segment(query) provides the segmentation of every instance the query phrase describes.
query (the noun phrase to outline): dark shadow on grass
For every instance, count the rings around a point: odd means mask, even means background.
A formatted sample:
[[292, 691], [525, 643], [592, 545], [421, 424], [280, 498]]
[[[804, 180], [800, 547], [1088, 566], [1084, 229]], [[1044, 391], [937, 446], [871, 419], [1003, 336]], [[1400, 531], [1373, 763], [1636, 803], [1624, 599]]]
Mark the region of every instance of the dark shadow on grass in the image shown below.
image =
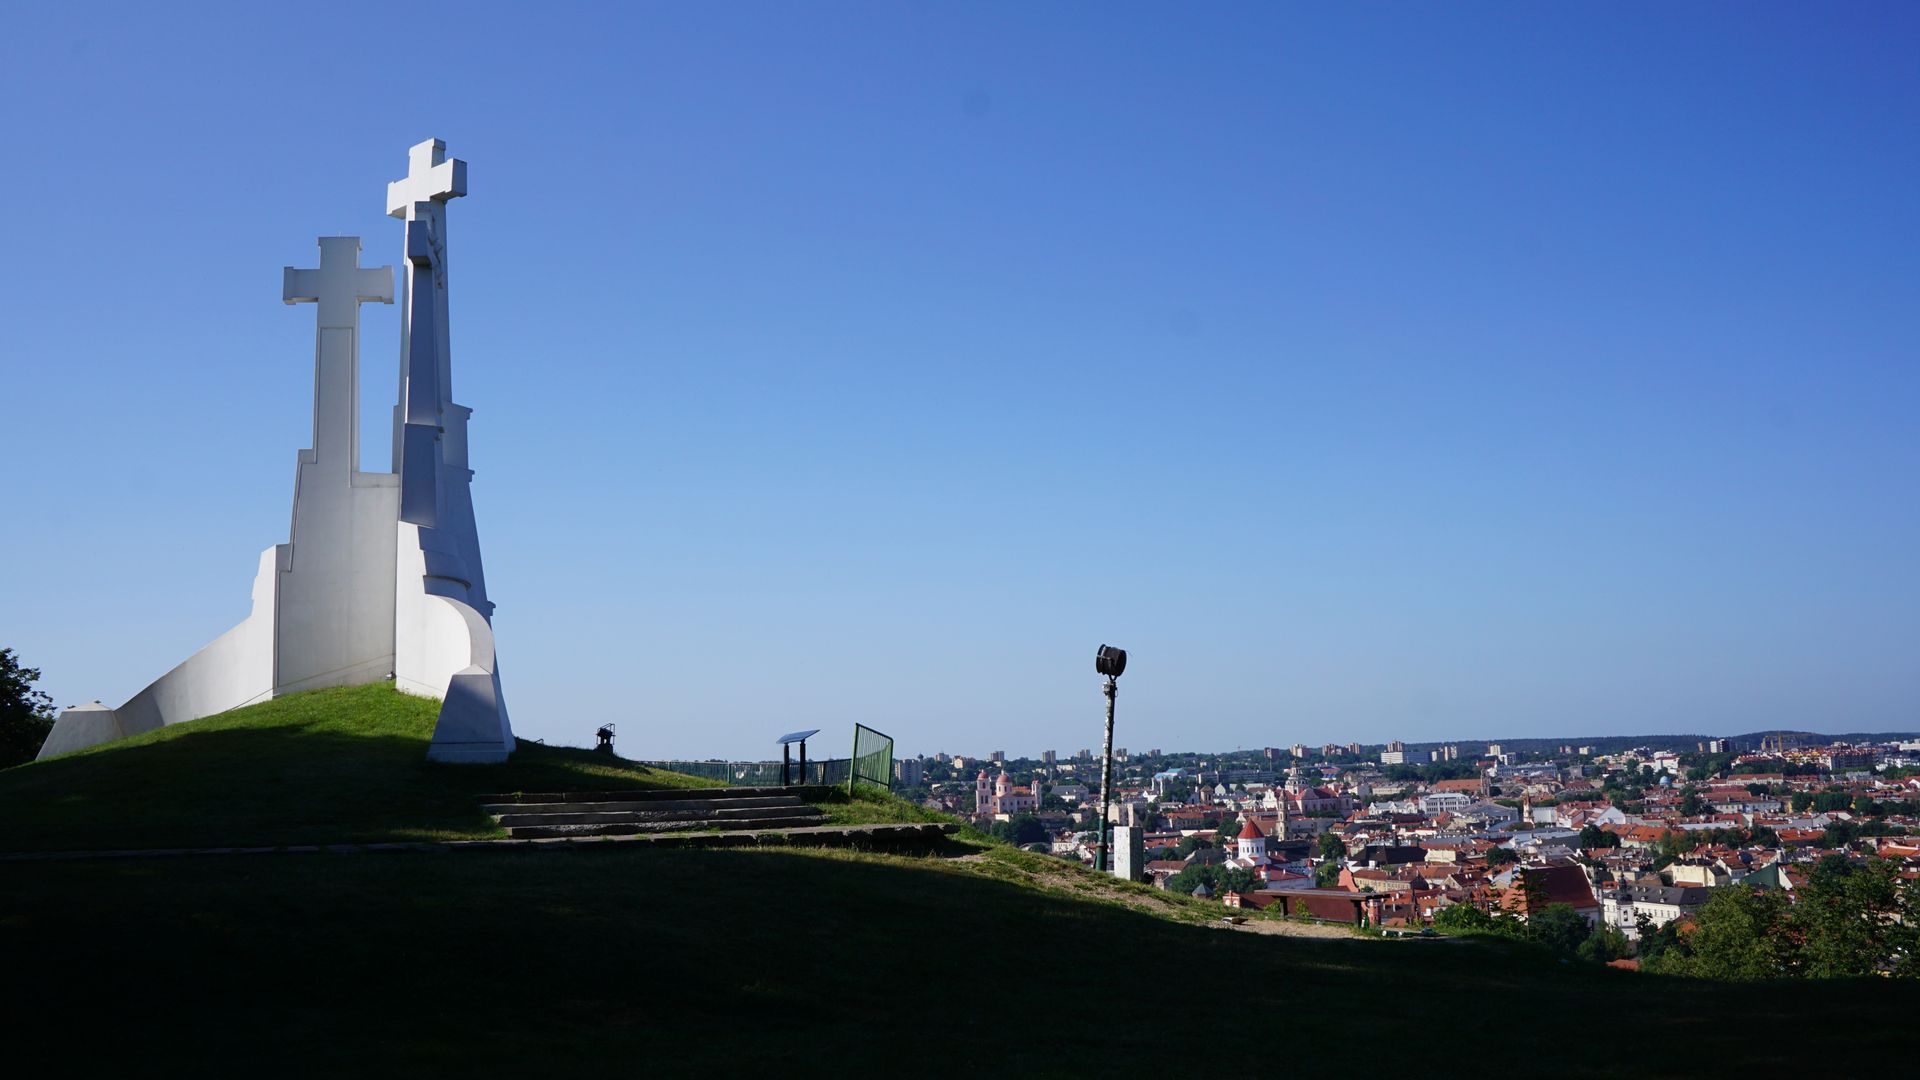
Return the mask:
[[1898, 1061], [1916, 996], [1913, 986], [1876, 979], [1795, 987], [1693, 983], [1541, 961], [1532, 955], [1421, 943], [1267, 937], [1179, 924], [1123, 907], [1060, 896], [937, 862], [774, 851], [557, 851], [491, 856], [347, 854], [0, 867], [0, 918], [15, 975], [7, 1016], [42, 1042], [111, 1029], [89, 1052], [179, 1067], [339, 1075], [377, 1046], [382, 1072], [442, 1074], [610, 1066], [657, 1075], [852, 1070], [883, 1073], [909, 1048], [916, 1076], [975, 1070], [982, 1053], [1025, 1075], [1127, 1074], [1178, 1051], [1191, 1025], [1218, 1025], [1221, 1014], [1285, 1018], [1290, 1063], [1334, 1067], [1398, 1052], [1382, 1031], [1443, 1033], [1450, 1046], [1499, 1048], [1501, 1059], [1551, 1061], [1555, 1075], [1615, 1074], [1617, 1057], [1569, 1052], [1568, 1027], [1586, 1018], [1643, 1046], [1726, 1067], [1831, 1063], [1823, 1040], [1764, 1038], [1766, 1031], [1846, 1031], [1849, 1066]]

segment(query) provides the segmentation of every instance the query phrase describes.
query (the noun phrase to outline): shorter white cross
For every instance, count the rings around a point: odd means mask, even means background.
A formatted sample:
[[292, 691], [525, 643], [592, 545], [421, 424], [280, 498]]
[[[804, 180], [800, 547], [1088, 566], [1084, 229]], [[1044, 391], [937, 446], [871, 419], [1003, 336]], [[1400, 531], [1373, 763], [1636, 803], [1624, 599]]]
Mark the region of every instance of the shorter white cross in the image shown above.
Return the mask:
[[390, 182], [388, 193], [388, 215], [411, 221], [416, 217], [416, 204], [430, 202], [443, 202], [466, 194], [466, 162], [446, 158], [444, 141], [431, 139], [409, 148], [409, 174], [401, 180]]
[[318, 242], [322, 251], [318, 269], [283, 268], [283, 302], [290, 305], [303, 302], [317, 302], [317, 322], [319, 327], [354, 327], [358, 325], [358, 304], [365, 302], [393, 303], [393, 275], [391, 266], [364, 268], [357, 266], [361, 245], [358, 237], [321, 237]]

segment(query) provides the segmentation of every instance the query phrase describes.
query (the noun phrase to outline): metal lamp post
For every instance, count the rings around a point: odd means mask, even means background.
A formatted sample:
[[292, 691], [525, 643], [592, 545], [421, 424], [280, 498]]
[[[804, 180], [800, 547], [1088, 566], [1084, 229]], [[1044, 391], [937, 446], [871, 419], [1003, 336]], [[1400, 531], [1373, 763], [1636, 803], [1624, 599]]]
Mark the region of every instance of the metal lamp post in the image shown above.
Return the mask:
[[1118, 678], [1124, 671], [1127, 659], [1126, 651], [1102, 644], [1096, 654], [1096, 672], [1107, 677], [1102, 690], [1107, 700], [1099, 817], [1096, 834], [1095, 869], [1102, 872], [1108, 869], [1109, 825], [1114, 718]]

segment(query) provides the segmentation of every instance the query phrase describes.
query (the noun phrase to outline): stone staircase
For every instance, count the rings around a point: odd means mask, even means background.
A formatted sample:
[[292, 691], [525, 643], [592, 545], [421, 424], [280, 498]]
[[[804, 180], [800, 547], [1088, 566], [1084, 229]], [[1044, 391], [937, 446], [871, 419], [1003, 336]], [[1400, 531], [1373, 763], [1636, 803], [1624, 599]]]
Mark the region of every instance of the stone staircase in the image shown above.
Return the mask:
[[700, 831], [751, 832], [821, 826], [827, 821], [824, 812], [802, 800], [805, 789], [713, 788], [656, 790], [502, 794], [481, 797], [482, 809], [496, 820], [513, 839], [549, 839], [598, 836], [624, 836]]

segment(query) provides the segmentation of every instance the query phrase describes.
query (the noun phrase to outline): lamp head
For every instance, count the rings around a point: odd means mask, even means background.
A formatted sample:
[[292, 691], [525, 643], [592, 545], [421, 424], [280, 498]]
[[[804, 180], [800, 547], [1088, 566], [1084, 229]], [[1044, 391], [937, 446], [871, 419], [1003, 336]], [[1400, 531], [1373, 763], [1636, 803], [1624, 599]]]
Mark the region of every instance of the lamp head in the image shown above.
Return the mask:
[[1114, 678], [1119, 677], [1124, 671], [1128, 660], [1125, 650], [1102, 644], [1096, 654], [1096, 670], [1099, 674]]

